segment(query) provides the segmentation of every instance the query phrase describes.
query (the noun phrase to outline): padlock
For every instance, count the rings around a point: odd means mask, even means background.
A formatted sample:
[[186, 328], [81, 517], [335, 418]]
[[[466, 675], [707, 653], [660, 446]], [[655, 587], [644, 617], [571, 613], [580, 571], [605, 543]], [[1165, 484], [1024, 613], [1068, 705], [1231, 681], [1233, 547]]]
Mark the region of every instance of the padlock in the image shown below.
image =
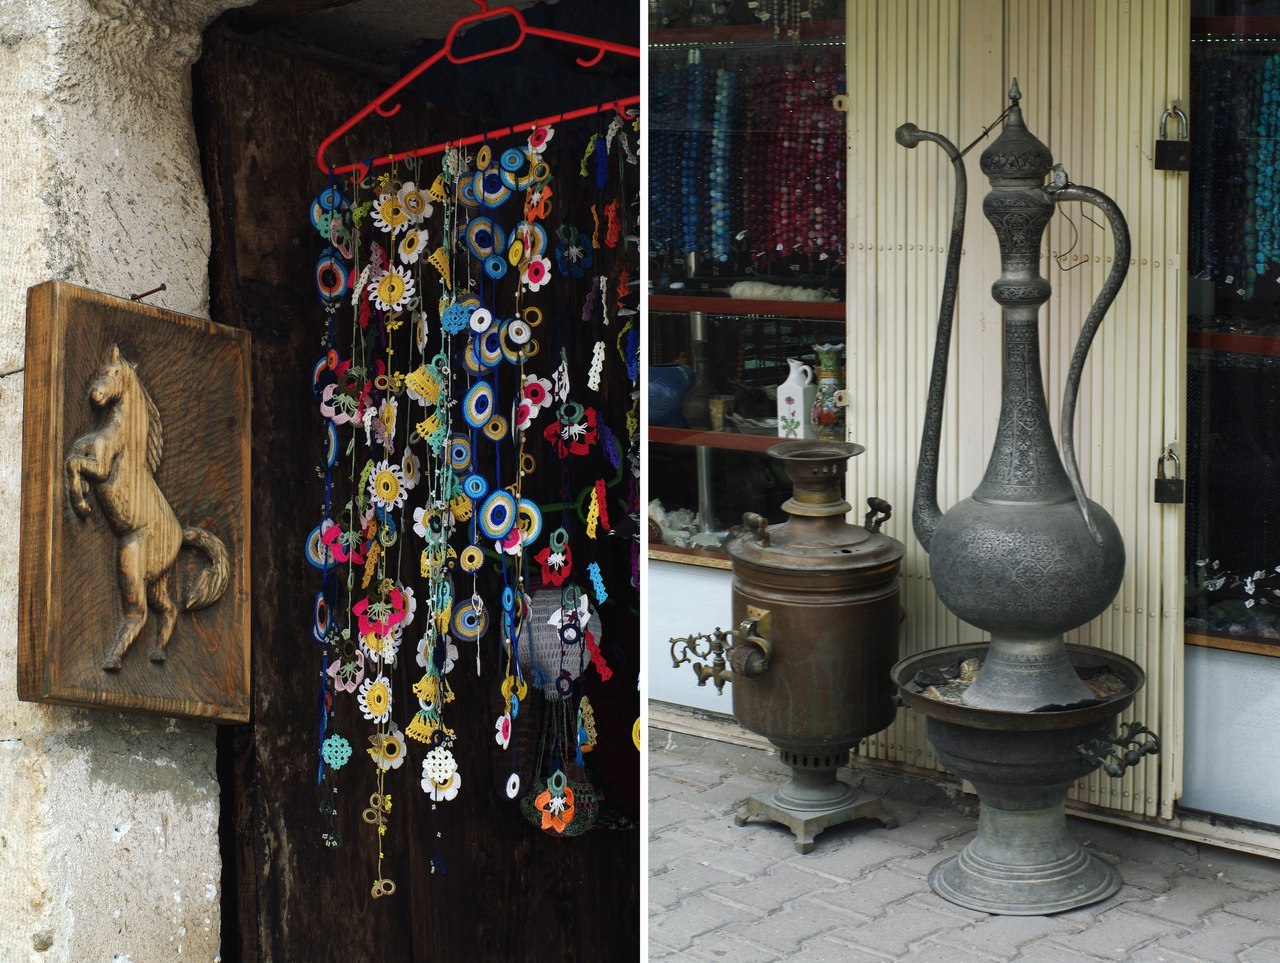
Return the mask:
[[[1189, 171], [1191, 164], [1191, 145], [1189, 140], [1188, 119], [1185, 113], [1175, 105], [1164, 111], [1161, 116], [1159, 127], [1159, 137], [1155, 146], [1155, 169], [1173, 171]], [[1170, 116], [1176, 116], [1179, 121], [1179, 140], [1168, 140], [1167, 123]]]
[[[1158, 459], [1157, 466], [1157, 474], [1154, 484], [1154, 502], [1164, 504], [1181, 504], [1184, 500], [1185, 483], [1180, 474], [1180, 461], [1170, 446]], [[1173, 477], [1166, 477], [1165, 470], [1165, 463], [1171, 460], [1174, 465]]]

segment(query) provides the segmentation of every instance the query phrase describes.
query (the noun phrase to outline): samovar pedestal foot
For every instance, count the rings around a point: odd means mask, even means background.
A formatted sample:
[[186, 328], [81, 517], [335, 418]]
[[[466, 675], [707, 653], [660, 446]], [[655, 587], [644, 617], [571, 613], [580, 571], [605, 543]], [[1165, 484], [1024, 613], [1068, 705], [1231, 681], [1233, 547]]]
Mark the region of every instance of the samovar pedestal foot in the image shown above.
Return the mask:
[[[760, 816], [785, 826], [794, 834], [797, 854], [807, 854], [813, 849], [816, 837], [828, 828], [861, 819], [876, 819], [886, 828], [896, 828], [898, 820], [886, 812], [880, 797], [853, 787], [834, 778], [822, 788], [826, 791], [816, 799], [811, 782], [797, 786], [793, 779], [775, 790], [751, 797], [742, 804], [734, 818], [736, 826], [743, 826], [753, 817]], [[798, 788], [804, 791], [798, 793], [793, 791]]]

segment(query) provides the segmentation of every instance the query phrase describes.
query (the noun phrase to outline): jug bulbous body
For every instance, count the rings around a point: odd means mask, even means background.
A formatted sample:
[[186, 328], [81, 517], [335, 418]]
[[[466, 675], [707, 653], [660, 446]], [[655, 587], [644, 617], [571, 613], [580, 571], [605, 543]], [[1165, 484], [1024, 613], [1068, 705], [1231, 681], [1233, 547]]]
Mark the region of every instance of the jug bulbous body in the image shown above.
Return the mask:
[[935, 589], [950, 611], [968, 623], [993, 634], [1060, 634], [1100, 616], [1114, 598], [1123, 580], [1125, 554], [1121, 533], [1108, 513], [1090, 499], [1089, 504], [1101, 544], [1090, 531], [1075, 500], [1029, 506], [993, 504], [971, 497], [955, 505], [939, 520], [930, 549], [930, 567]]

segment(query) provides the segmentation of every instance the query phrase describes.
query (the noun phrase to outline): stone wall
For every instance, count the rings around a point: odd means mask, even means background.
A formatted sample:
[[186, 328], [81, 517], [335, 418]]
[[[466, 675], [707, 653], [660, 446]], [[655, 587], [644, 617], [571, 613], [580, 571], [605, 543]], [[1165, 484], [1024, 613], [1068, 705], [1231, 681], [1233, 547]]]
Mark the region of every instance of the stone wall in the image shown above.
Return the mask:
[[0, 432], [6, 441], [0, 448], [0, 961], [113, 961], [117, 963], [218, 958], [220, 870], [214, 728], [208, 724], [19, 703], [16, 698], [16, 636], [25, 295], [27, 287], [53, 277], [126, 297], [165, 282], [169, 289], [149, 301], [179, 311], [208, 317], [209, 223], [191, 114], [190, 72], [206, 26], [235, 0], [5, 0], [0, 5], [0, 190], [5, 216], [0, 235]]

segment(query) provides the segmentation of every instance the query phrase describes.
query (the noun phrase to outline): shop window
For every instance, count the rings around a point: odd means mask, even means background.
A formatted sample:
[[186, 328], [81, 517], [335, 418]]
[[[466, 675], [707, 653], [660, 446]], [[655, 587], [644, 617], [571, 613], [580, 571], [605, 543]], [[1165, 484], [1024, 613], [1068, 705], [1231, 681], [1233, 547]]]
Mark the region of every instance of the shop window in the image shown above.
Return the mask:
[[[781, 521], [778, 508], [791, 486], [765, 450], [786, 438], [812, 435], [812, 393], [794, 392], [796, 423], [779, 425], [778, 390], [796, 369], [817, 385], [821, 360], [827, 393], [843, 384], [845, 195], [845, 121], [832, 100], [845, 89], [843, 4], [818, 0], [802, 4], [706, 4], [694, 0], [661, 0], [650, 5], [649, 257], [650, 261], [648, 423], [650, 478], [649, 532], [651, 557], [727, 566], [723, 543], [747, 510]], [[844, 440], [843, 413], [826, 406], [824, 429]], [[816, 345], [832, 346], [820, 359]]]
[[1275, 496], [1280, 470], [1280, 437], [1274, 428], [1280, 418], [1280, 2], [1199, 3], [1192, 19], [1190, 118], [1192, 147], [1190, 194], [1186, 576], [1186, 638], [1193, 643], [1280, 655], [1280, 501]]

